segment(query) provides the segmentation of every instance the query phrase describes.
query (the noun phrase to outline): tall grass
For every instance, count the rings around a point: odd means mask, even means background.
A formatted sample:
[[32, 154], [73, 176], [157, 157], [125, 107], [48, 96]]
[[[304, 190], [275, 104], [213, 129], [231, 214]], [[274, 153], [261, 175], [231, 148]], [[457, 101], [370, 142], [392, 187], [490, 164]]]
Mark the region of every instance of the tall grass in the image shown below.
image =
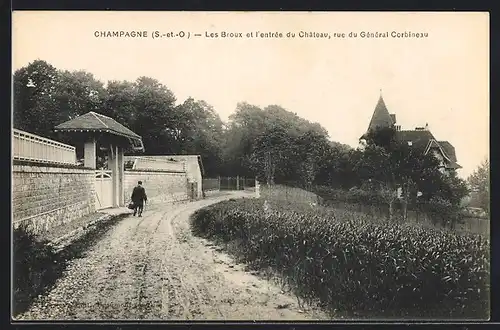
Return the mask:
[[319, 300], [327, 309], [348, 312], [357, 311], [372, 316], [424, 318], [488, 318], [489, 300], [489, 241], [474, 235], [457, 235], [450, 232], [406, 224], [389, 224], [369, 215], [361, 215], [347, 211], [333, 211], [327, 208], [319, 208], [307, 203], [297, 203], [280, 199], [267, 201], [259, 200], [226, 201], [198, 211], [192, 218], [193, 231], [203, 237], [218, 239], [233, 244], [233, 252], [255, 267], [274, 269], [289, 283], [298, 296], [310, 301]]

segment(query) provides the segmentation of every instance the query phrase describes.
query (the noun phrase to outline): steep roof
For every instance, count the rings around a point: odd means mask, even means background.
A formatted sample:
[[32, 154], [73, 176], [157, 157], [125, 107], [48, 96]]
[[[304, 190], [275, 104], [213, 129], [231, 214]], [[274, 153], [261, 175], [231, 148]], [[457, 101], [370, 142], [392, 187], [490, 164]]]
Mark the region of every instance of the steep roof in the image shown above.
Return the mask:
[[[426, 124], [426, 129], [404, 130], [396, 131], [396, 140], [403, 142], [412, 142], [412, 146], [427, 152], [429, 148], [434, 147], [439, 148], [449, 162], [447, 162], [447, 168], [461, 168], [461, 166], [457, 164], [457, 160], [454, 147], [447, 141], [437, 141], [431, 132], [428, 130]], [[396, 114], [390, 114], [381, 94], [380, 96], [371, 119], [366, 133], [362, 135], [360, 139], [365, 139], [368, 132], [377, 128], [389, 127], [396, 124]]]
[[381, 94], [378, 101], [371, 119], [367, 131], [373, 130], [378, 127], [380, 128], [385, 127], [389, 127], [395, 123], [387, 108]]
[[396, 139], [400, 141], [411, 141], [413, 146], [417, 148], [425, 149], [428, 145], [430, 141], [435, 139], [431, 132], [427, 130], [404, 130], [396, 132]]
[[87, 113], [57, 125], [54, 129], [54, 131], [60, 131], [73, 132], [77, 131], [100, 132], [104, 132], [125, 137], [132, 141], [132, 144], [139, 149], [143, 149], [142, 138], [137, 134], [113, 119], [104, 115], [94, 112], [89, 112]]
[[457, 163], [457, 159], [454, 146], [449, 142], [447, 141], [438, 141], [439, 145], [441, 149], [446, 156], [450, 161], [447, 165], [447, 168], [458, 169], [463, 167]]
[[458, 169], [462, 167], [457, 163], [457, 160], [455, 152], [455, 148], [447, 141], [437, 141], [431, 132], [427, 130], [406, 130], [402, 131], [396, 131], [396, 138], [400, 141], [411, 141], [413, 146], [420, 149], [426, 150], [431, 147], [436, 147], [440, 149], [443, 153], [445, 157], [449, 159], [449, 161], [446, 165], [447, 168], [454, 169]]
[[438, 142], [443, 149], [444, 151], [450, 159], [451, 160], [454, 162], [458, 161], [457, 160], [457, 159], [454, 146], [449, 142], [447, 141], [438, 141]]

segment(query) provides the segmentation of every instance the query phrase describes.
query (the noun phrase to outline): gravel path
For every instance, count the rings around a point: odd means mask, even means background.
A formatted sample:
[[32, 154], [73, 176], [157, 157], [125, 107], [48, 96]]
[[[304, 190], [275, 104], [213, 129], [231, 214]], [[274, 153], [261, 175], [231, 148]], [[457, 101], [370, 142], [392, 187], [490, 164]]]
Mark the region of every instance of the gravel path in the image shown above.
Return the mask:
[[228, 198], [245, 196], [244, 191], [230, 195], [216, 197], [196, 202], [147, 208], [142, 218], [130, 217], [124, 219], [108, 231], [101, 240], [85, 252], [83, 257], [70, 262], [64, 274], [47, 294], [38, 298], [29, 310], [15, 318], [25, 320], [71, 320], [150, 319], [211, 320], [215, 319], [250, 320], [292, 320], [325, 319], [325, 314], [311, 309], [306, 311], [299, 309], [296, 298], [281, 292], [279, 287], [244, 270], [242, 265], [235, 264], [230, 257], [204, 239], [192, 236], [188, 217], [197, 209]]

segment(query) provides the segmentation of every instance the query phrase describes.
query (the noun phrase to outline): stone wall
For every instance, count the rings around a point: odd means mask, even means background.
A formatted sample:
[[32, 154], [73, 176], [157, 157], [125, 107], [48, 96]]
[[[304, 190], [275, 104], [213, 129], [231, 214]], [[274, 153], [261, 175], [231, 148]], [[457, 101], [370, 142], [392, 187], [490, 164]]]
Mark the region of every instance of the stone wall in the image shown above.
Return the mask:
[[198, 156], [194, 155], [157, 155], [155, 156], [144, 156], [144, 158], [160, 160], [173, 160], [176, 162], [183, 164], [183, 169], [186, 173], [187, 179], [192, 182], [196, 182], [196, 198], [202, 198], [203, 194], [202, 189], [202, 174], [199, 162], [198, 161]]
[[139, 170], [126, 170], [124, 174], [124, 199], [127, 204], [129, 202], [134, 186], [136, 186], [138, 181], [142, 181], [144, 187], [148, 198], [148, 202], [152, 204], [159, 202], [168, 202], [184, 200], [188, 200], [188, 193], [187, 178], [185, 173], [166, 172]]
[[22, 224], [26, 225], [37, 233], [42, 232], [54, 227], [95, 212], [95, 187], [94, 182], [95, 170], [72, 166], [57, 166], [32, 163], [13, 164], [12, 202], [13, 224], [15, 228]]

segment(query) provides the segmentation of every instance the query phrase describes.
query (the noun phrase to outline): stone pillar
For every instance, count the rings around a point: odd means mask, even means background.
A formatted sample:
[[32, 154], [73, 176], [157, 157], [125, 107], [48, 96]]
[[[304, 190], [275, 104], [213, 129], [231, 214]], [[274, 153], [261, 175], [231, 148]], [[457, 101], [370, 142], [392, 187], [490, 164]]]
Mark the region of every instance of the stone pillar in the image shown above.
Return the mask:
[[84, 147], [84, 166], [89, 168], [96, 169], [96, 141], [94, 138], [90, 138], [89, 140], [85, 142]]
[[124, 189], [124, 149], [120, 147], [119, 147], [117, 152], [118, 172], [118, 198], [119, 198], [118, 202], [119, 206], [124, 206], [125, 204]]

